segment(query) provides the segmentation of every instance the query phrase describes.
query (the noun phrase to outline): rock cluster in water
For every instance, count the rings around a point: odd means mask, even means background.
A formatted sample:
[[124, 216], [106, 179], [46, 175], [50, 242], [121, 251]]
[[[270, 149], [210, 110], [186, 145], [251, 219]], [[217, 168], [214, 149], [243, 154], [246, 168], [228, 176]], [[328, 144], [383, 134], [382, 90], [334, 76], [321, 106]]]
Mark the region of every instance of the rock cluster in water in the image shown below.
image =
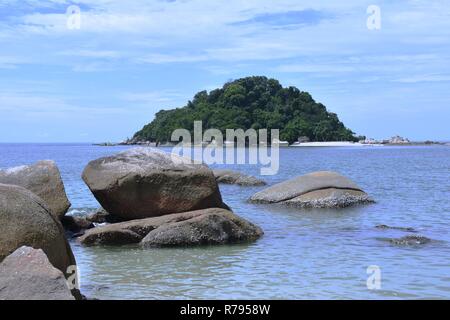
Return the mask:
[[219, 188], [212, 170], [204, 164], [193, 164], [192, 160], [149, 148], [134, 148], [110, 157], [102, 158], [89, 163], [83, 173], [83, 179], [104, 209], [104, 215], [98, 214], [96, 218], [118, 217], [122, 221], [88, 230], [78, 240], [85, 245], [111, 245], [140, 244], [144, 247], [187, 246], [240, 243], [258, 239], [263, 233], [260, 228], [232, 213], [222, 199]]
[[[17, 167], [0, 171], [0, 299], [81, 299], [81, 295], [77, 289], [69, 290], [66, 285], [67, 269], [76, 265], [75, 257], [65, 236], [77, 237], [80, 243], [87, 246], [134, 244], [146, 248], [233, 244], [254, 241], [263, 235], [262, 229], [232, 212], [223, 200], [217, 183], [225, 183], [246, 186], [263, 186], [265, 182], [255, 177], [228, 170], [212, 170], [206, 165], [193, 163], [191, 160], [148, 148], [135, 148], [115, 155], [98, 159], [89, 163], [81, 176], [103, 208], [86, 216], [64, 216], [71, 204], [67, 198], [58, 168], [53, 161], [42, 161], [30, 166]], [[255, 194], [250, 201], [258, 203], [279, 203], [303, 208], [318, 207], [345, 207], [356, 204], [373, 202], [368, 195], [352, 181], [334, 172], [315, 172], [274, 185]], [[427, 239], [409, 236], [396, 240], [395, 244], [424, 243]]]
[[358, 204], [370, 203], [374, 201], [357, 185], [349, 179], [335, 172], [325, 171], [320, 171], [307, 174], [269, 187], [257, 193], [250, 198], [250, 202], [257, 203], [280, 204], [304, 208], [343, 208]]

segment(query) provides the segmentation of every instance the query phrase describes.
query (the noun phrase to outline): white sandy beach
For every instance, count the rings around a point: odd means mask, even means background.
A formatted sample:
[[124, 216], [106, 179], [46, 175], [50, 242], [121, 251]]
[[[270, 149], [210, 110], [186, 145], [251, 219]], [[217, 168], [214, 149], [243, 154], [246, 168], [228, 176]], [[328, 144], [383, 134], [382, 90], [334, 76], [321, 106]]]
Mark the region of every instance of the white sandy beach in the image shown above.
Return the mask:
[[380, 144], [364, 144], [356, 142], [338, 141], [334, 141], [332, 142], [314, 142], [296, 143], [289, 145], [292, 147], [355, 147], [374, 146], [384, 146]]

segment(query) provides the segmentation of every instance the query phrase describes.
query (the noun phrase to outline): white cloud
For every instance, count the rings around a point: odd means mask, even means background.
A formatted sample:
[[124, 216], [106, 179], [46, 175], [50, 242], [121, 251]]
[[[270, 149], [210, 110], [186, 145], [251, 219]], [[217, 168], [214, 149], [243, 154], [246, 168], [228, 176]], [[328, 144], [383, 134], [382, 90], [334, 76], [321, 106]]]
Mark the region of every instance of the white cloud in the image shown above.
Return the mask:
[[339, 65], [329, 65], [309, 64], [311, 65], [303, 64], [293, 64], [289, 65], [281, 65], [274, 70], [281, 72], [292, 73], [338, 73], [353, 72], [357, 70], [351, 66]]
[[[201, 0], [183, 1], [126, 1], [106, 0], [100, 1], [84, 0], [75, 2], [82, 5], [82, 25], [80, 30], [69, 30], [66, 26], [66, 13], [41, 13], [38, 9], [40, 4], [34, 1], [28, 2], [37, 6], [37, 12], [17, 16], [18, 22], [13, 26], [19, 36], [26, 37], [31, 34], [55, 41], [55, 46], [75, 46], [74, 50], [61, 49], [68, 54], [94, 59], [107, 59], [123, 57], [132, 62], [156, 64], [201, 62], [206, 61], [240, 61], [286, 59], [301, 56], [326, 53], [330, 55], [349, 54], [363, 54], [371, 50], [383, 52], [384, 48], [377, 47], [377, 39], [383, 39], [386, 46], [391, 43], [395, 46], [397, 41], [429, 41], [429, 37], [414, 37], [425, 32], [434, 34], [435, 41], [444, 41], [450, 30], [450, 19], [443, 19], [447, 14], [445, 1], [432, 1], [430, 5], [424, 1], [404, 1], [403, 5], [387, 4], [382, 5], [383, 28], [378, 34], [368, 31], [365, 25], [366, 13], [364, 5], [355, 0], [342, 3], [330, 3], [329, 1], [255, 0], [245, 2], [234, 0], [205, 1]], [[300, 26], [288, 29], [280, 29], [258, 24], [232, 25], [236, 22], [250, 19], [260, 14], [271, 14], [310, 9], [332, 13], [333, 18], [312, 26]], [[432, 24], [435, 17], [439, 26], [448, 26], [436, 30]], [[94, 43], [90, 49], [79, 49], [87, 42]], [[150, 53], [145, 44], [157, 43]], [[49, 4], [68, 4], [68, 1], [50, 1]]]
[[0, 56], [0, 69], [11, 69], [15, 68], [19, 65], [28, 63], [29, 62], [25, 59], [20, 58], [11, 56]]
[[423, 74], [421, 75], [414, 75], [407, 77], [396, 79], [395, 78], [394, 82], [406, 83], [410, 83], [431, 82], [450, 82], [450, 74], [443, 75], [441, 74]]
[[174, 63], [183, 63], [187, 62], [190, 63], [195, 62], [206, 61], [210, 59], [209, 55], [203, 54], [147, 54], [147, 55], [135, 59], [136, 62], [141, 63], [157, 64]]
[[47, 94], [47, 95], [34, 92], [18, 91], [12, 92], [4, 91], [0, 93], [0, 113], [12, 115], [20, 118], [39, 119], [47, 117], [52, 119], [59, 118], [65, 118], [69, 119], [75, 116], [83, 115], [84, 117], [116, 114], [125, 114], [129, 111], [125, 108], [92, 106], [81, 106], [70, 100], [76, 100], [72, 97], [63, 97], [56, 95]]
[[77, 63], [72, 67], [72, 71], [74, 72], [81, 73], [88, 73], [101, 72], [114, 71], [115, 67], [112, 65], [107, 63], [101, 62], [88, 62], [86, 63]]
[[119, 58], [121, 55], [121, 53], [116, 51], [108, 50], [85, 50], [75, 49], [73, 50], [68, 50], [59, 52], [58, 54], [65, 56], [75, 56], [93, 58], [104, 58], [108, 59]]
[[124, 93], [119, 96], [122, 99], [126, 101], [139, 103], [150, 104], [157, 104], [177, 101], [181, 99], [185, 99], [186, 101], [186, 96], [181, 93], [182, 92], [171, 90], [173, 91], [164, 90], [166, 91], [139, 92], [132, 92]]

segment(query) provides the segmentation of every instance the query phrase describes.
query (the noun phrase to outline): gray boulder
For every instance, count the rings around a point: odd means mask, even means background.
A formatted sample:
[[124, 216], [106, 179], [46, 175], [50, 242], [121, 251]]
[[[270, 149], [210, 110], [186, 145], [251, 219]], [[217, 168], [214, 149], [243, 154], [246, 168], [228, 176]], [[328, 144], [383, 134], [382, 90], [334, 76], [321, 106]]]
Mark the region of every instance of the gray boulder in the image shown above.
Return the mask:
[[223, 203], [217, 183], [212, 172], [205, 164], [195, 164], [189, 159], [170, 154], [153, 148], [134, 148], [112, 156], [98, 159], [89, 163], [82, 174], [83, 179], [102, 206], [106, 211], [125, 220], [140, 219], [174, 213], [217, 207], [222, 208], [228, 207]]
[[294, 206], [304, 208], [339, 208], [351, 206], [351, 205], [374, 202], [363, 190], [352, 181], [338, 173], [326, 171], [320, 171], [297, 177], [270, 187], [257, 193], [250, 198], [250, 202], [257, 203], [276, 203]]
[[68, 287], [64, 274], [59, 270], [52, 266], [44, 252], [39, 249], [23, 246], [4, 259], [0, 266], [0, 300], [75, 300]]
[[266, 182], [262, 180], [252, 176], [243, 174], [239, 172], [230, 170], [221, 170], [217, 169], [213, 171], [214, 175], [218, 183], [230, 184], [234, 184], [242, 186], [261, 186], [266, 185]]
[[66, 273], [68, 267], [76, 264], [72, 251], [67, 241], [64, 236], [64, 231], [61, 224], [50, 212], [43, 200], [30, 191], [18, 186], [0, 184], [0, 262], [18, 248], [22, 246], [29, 246], [34, 248], [43, 250], [52, 264], [64, 273]]
[[141, 242], [142, 247], [172, 247], [189, 246], [212, 245], [230, 244], [247, 242], [256, 240], [263, 234], [262, 230], [258, 227], [226, 210], [216, 211], [209, 209], [209, 211], [199, 216], [169, 224], [165, 224], [151, 231], [147, 235]]
[[88, 230], [79, 240], [81, 244], [89, 246], [96, 245], [115, 245], [136, 244], [141, 243], [142, 246], [147, 247], [182, 246], [191, 246], [248, 242], [256, 240], [263, 234], [262, 230], [258, 227], [227, 210], [219, 208], [209, 208], [209, 209], [173, 214], [157, 217], [112, 224]]
[[60, 173], [54, 161], [40, 161], [32, 165], [15, 167], [4, 170], [0, 170], [0, 183], [16, 185], [26, 188], [37, 195], [44, 200], [51, 211], [60, 220], [65, 214], [71, 205], [67, 197]]

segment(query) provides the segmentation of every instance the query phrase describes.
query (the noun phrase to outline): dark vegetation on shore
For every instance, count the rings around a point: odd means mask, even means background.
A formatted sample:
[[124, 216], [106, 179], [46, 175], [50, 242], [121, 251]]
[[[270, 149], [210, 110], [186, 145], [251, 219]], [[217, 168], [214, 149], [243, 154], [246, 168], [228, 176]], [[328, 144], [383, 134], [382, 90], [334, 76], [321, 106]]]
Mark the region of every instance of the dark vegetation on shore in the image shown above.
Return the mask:
[[203, 121], [203, 129], [215, 128], [221, 130], [224, 135], [226, 129], [269, 129], [280, 129], [280, 139], [293, 143], [300, 137], [307, 137], [312, 141], [358, 141], [361, 137], [356, 137], [352, 131], [344, 126], [335, 113], [328, 112], [324, 105], [315, 101], [309, 93], [301, 91], [295, 87], [284, 88], [277, 80], [264, 77], [256, 77], [243, 78], [227, 83], [221, 88], [210, 91], [202, 91], [196, 94], [184, 107], [171, 110], [162, 110], [157, 113], [154, 120], [137, 132], [129, 142], [146, 141], [166, 143], [170, 141], [172, 132], [176, 129], [183, 128], [193, 132], [194, 121]]

